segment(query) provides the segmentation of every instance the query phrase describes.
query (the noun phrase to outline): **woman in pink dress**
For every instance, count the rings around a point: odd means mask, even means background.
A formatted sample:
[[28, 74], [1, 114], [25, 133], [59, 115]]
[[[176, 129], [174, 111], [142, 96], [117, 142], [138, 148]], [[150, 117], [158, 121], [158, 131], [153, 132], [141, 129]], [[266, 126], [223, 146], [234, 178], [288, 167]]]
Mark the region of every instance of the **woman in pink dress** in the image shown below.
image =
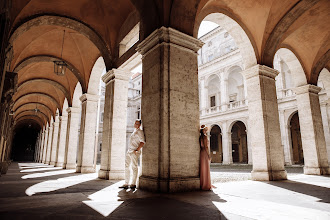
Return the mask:
[[200, 131], [200, 136], [199, 140], [200, 144], [200, 186], [202, 190], [211, 190], [212, 184], [211, 186], [210, 167], [210, 161], [211, 159], [209, 153], [209, 148], [208, 150], [209, 142], [206, 133], [208, 129], [207, 127], [203, 127], [203, 125]]

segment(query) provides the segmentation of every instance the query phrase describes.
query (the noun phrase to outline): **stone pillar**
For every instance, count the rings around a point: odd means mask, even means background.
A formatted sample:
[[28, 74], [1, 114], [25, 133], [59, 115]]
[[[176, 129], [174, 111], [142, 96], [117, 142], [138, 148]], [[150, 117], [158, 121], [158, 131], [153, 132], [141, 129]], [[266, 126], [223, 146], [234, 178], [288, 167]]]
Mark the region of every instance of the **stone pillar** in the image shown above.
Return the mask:
[[222, 76], [220, 79], [221, 81], [220, 80], [221, 87], [220, 85], [221, 95], [221, 109], [222, 111], [226, 111], [228, 106], [226, 105], [229, 103], [228, 90], [228, 79], [225, 79], [223, 75]]
[[54, 122], [51, 122], [51, 126], [49, 128], [48, 142], [47, 146], [46, 159], [46, 164], [50, 164], [51, 156], [51, 152], [53, 140], [53, 134]]
[[76, 169], [77, 149], [78, 145], [78, 141], [79, 133], [78, 135], [79, 125], [79, 120], [81, 112], [80, 108], [74, 107], [69, 107], [66, 111], [68, 112], [67, 129], [66, 143], [65, 146], [64, 161], [63, 168], [66, 169]]
[[200, 91], [201, 91], [199, 103], [200, 103], [200, 111], [201, 109], [203, 113], [204, 112], [207, 105], [206, 106], [207, 98], [207, 97], [205, 89], [205, 77], [202, 77], [200, 80], [200, 88], [201, 86]]
[[302, 143], [304, 158], [304, 174], [322, 175], [330, 174], [329, 169], [323, 126], [320, 107], [318, 94], [321, 88], [313, 85], [307, 85], [301, 86], [294, 89], [296, 96], [297, 101], [299, 118], [301, 134]]
[[327, 102], [320, 104], [321, 108], [322, 119], [323, 123], [324, 133], [326, 145], [328, 159], [328, 163], [330, 160], [330, 134], [329, 123], [327, 111], [328, 107], [329, 104]]
[[232, 162], [232, 149], [231, 142], [232, 144], [231, 137], [231, 131], [224, 130], [228, 127], [224, 125], [223, 127], [224, 131], [222, 133], [222, 138], [223, 156], [223, 164], [231, 164]]
[[102, 79], [106, 84], [103, 125], [102, 143], [101, 160], [101, 167], [98, 174], [99, 178], [106, 179], [124, 179], [125, 173], [125, 161], [126, 139], [127, 117], [127, 108], [128, 82], [130, 73], [115, 69], [113, 69], [103, 76]]
[[55, 119], [53, 130], [53, 136], [52, 141], [51, 154], [50, 165], [55, 165], [57, 151], [58, 149], [58, 142], [60, 126], [61, 126], [60, 124], [61, 122], [59, 117], [58, 115]]
[[82, 103], [81, 120], [78, 151], [76, 173], [88, 173], [95, 172], [95, 165], [96, 165], [94, 160], [95, 148], [96, 128], [97, 124], [96, 122], [98, 101], [99, 95], [83, 94], [80, 98]]
[[249, 131], [251, 140], [253, 159], [253, 164], [252, 179], [264, 181], [279, 180], [287, 179], [287, 174], [284, 168], [284, 159], [283, 150], [281, 144], [281, 135], [280, 131], [278, 107], [275, 82], [275, 78], [278, 73], [279, 72], [266, 66], [256, 65], [242, 72], [247, 80], [249, 122]]
[[148, 36], [138, 47], [138, 51], [142, 54], [143, 73], [142, 106], [142, 117], [146, 138], [146, 143], [143, 148], [142, 175], [139, 180], [139, 187], [146, 190], [162, 192], [169, 192], [199, 190], [200, 186], [199, 173], [199, 154], [200, 148], [198, 143], [199, 135], [199, 118], [198, 77], [197, 52], [202, 45], [202, 42], [196, 39], [171, 28], [161, 27]]
[[292, 149], [291, 145], [289, 141], [289, 136], [290, 130], [288, 122], [285, 119], [284, 110], [280, 110], [279, 113], [280, 128], [281, 134], [282, 147], [284, 152], [284, 158], [285, 164], [292, 165]]
[[41, 135], [41, 140], [40, 145], [39, 152], [37, 160], [38, 163], [42, 163], [43, 148], [44, 140], [45, 131], [43, 127], [42, 126]]
[[46, 163], [47, 153], [48, 144], [49, 134], [49, 126], [46, 126], [45, 130], [44, 143], [43, 150], [42, 163]]
[[[252, 157], [253, 159], [252, 148], [251, 139], [249, 130], [247, 129], [246, 132], [247, 136], [247, 140], [248, 156], [248, 163], [249, 165], [253, 165], [253, 161]], [[247, 128], [248, 128], [248, 124], [247, 123]]]
[[38, 158], [40, 150], [41, 141], [41, 137], [42, 135], [40, 131], [39, 134], [38, 134], [35, 148], [34, 157], [34, 161], [37, 162], [38, 162]]
[[56, 167], [63, 167], [64, 161], [65, 148], [67, 136], [67, 123], [68, 119], [67, 115], [63, 115], [60, 117], [61, 127], [60, 125], [59, 136], [58, 147], [55, 164]]

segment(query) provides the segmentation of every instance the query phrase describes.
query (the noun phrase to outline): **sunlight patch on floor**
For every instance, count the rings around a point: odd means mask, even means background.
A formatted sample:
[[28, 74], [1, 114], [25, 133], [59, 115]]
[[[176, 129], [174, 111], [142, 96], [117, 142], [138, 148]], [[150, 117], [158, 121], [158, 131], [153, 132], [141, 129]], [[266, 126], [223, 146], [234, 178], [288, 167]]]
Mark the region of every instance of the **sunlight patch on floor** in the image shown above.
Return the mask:
[[233, 214], [244, 217], [255, 219], [315, 219], [316, 216], [318, 220], [319, 219], [330, 219], [330, 212], [323, 211], [310, 208], [295, 206], [291, 205], [272, 202], [261, 200], [250, 199], [235, 196], [225, 195], [221, 195], [221, 198], [227, 201], [226, 203], [216, 202], [212, 202], [218, 209], [222, 213], [226, 216], [226, 214]]
[[27, 189], [26, 189], [25, 193], [29, 196], [31, 196], [38, 193], [45, 193], [55, 191], [61, 189], [62, 189], [75, 185], [85, 182], [93, 180], [98, 178], [97, 173], [92, 173], [88, 174], [84, 174], [73, 176], [68, 177], [60, 178], [56, 180], [50, 180], [39, 183], [32, 186]]
[[109, 216], [109, 215], [123, 203], [123, 201], [120, 201], [120, 197], [118, 197], [118, 187], [122, 185], [123, 185], [124, 181], [120, 181], [112, 185], [96, 192], [87, 197], [91, 200], [89, 201], [83, 201], [84, 205], [85, 204], [99, 213], [105, 217]]
[[66, 174], [70, 174], [75, 173], [75, 170], [59, 170], [57, 171], [53, 171], [41, 173], [36, 173], [25, 175], [20, 178], [24, 179], [28, 179], [44, 177], [52, 176], [57, 175]]

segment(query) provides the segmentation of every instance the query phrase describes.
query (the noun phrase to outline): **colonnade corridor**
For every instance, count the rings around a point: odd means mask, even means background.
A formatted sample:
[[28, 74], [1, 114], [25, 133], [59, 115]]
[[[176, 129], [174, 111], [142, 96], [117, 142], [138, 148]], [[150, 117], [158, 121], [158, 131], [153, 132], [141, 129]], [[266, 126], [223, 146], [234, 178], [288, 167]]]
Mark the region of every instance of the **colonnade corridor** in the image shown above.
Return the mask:
[[90, 173], [86, 174], [76, 173], [74, 169], [64, 169], [40, 163], [27, 162], [21, 163], [13, 162], [9, 167], [7, 174], [1, 177], [0, 186], [0, 213], [1, 219], [102, 219], [106, 218], [113, 219], [312, 219], [316, 216], [320, 219], [330, 219], [330, 185], [329, 176], [314, 176], [302, 174], [302, 168], [287, 168], [288, 180], [273, 182], [263, 182], [240, 179], [238, 177], [250, 176], [251, 167], [247, 165], [211, 166], [213, 185], [217, 187], [211, 191], [202, 191], [168, 194], [160, 194], [147, 192], [139, 189], [131, 190], [123, 190], [118, 188], [122, 181], [101, 180], [97, 178], [97, 173]]

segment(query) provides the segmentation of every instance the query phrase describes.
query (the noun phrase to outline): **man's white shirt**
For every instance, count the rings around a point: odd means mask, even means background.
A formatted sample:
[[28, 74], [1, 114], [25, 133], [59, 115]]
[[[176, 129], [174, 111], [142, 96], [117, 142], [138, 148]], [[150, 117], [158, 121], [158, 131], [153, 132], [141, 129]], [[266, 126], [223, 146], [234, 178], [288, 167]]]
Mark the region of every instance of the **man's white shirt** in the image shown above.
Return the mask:
[[140, 143], [140, 142], [145, 143], [145, 138], [144, 133], [139, 127], [138, 129], [134, 129], [133, 133], [131, 135], [128, 148], [128, 152], [131, 153], [135, 151], [138, 147]]

